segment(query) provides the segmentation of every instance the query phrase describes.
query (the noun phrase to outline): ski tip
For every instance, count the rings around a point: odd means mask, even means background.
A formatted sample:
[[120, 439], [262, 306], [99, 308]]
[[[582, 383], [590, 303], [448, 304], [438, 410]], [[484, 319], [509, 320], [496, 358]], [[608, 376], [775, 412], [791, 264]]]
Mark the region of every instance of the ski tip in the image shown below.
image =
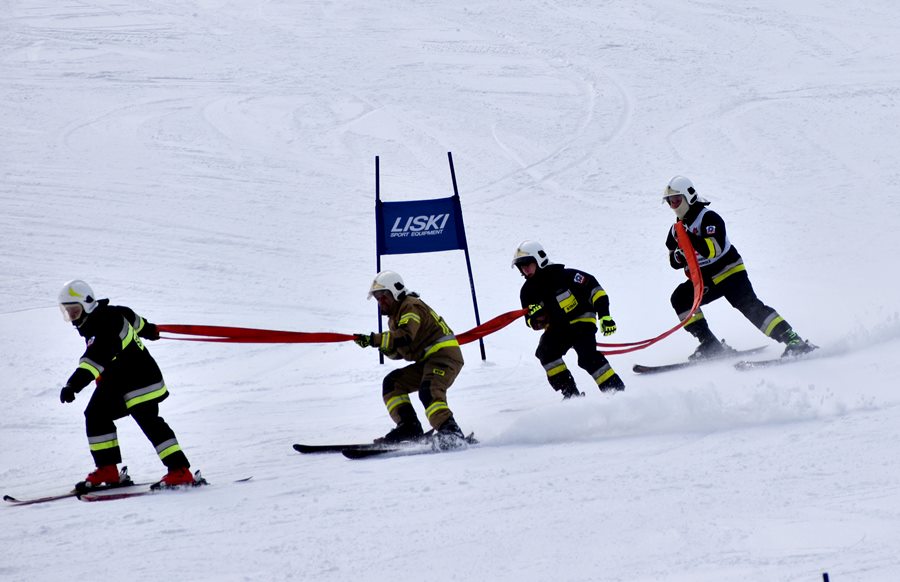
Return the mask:
[[9, 502], [16, 503], [20, 502], [20, 500], [16, 498], [9, 495], [4, 495], [2, 500]]

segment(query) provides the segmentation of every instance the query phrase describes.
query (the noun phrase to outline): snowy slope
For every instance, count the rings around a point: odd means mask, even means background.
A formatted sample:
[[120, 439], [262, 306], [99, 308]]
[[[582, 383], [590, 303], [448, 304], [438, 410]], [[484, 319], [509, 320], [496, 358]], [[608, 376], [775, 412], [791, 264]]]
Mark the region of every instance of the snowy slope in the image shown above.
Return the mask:
[[[533, 353], [538, 336], [519, 323], [486, 338], [487, 363], [472, 343], [449, 402], [464, 430], [477, 432], [483, 446], [461, 454], [360, 462], [295, 454], [291, 443], [367, 440], [391, 428], [380, 398], [381, 377], [393, 367], [351, 344], [223, 345], [160, 341], [150, 345], [173, 394], [161, 409], [195, 465], [216, 485], [204, 491], [99, 504], [68, 501], [29, 507], [0, 507], [0, 578], [11, 580], [89, 580], [100, 570], [140, 581], [175, 576], [192, 580], [821, 580], [886, 581], [900, 579], [900, 360], [900, 318], [896, 307], [900, 128], [899, 13], [893, 2], [606, 2], [366, 2], [86, 1], [0, 1], [0, 293], [0, 350], [7, 360], [0, 387], [7, 410], [0, 421], [0, 490], [17, 495], [52, 493], [83, 477], [91, 467], [82, 427], [86, 392], [73, 405], [59, 405], [58, 391], [82, 353], [81, 340], [60, 317], [53, 299], [64, 280], [79, 277], [154, 321], [350, 333], [375, 329], [375, 306], [364, 298], [374, 271], [374, 156], [380, 155], [382, 196], [391, 201], [452, 194], [446, 152], [453, 151], [483, 321], [516, 307], [521, 278], [508, 264], [519, 240], [540, 239], [554, 260], [595, 273], [609, 292], [621, 342], [652, 336], [675, 324], [668, 297], [683, 275], [668, 268], [663, 241], [673, 215], [659, 200], [671, 175], [687, 174], [726, 220], [761, 298], [781, 312], [825, 357], [775, 369], [739, 373], [725, 363], [654, 377], [635, 377], [631, 365], [678, 360], [695, 346], [683, 331], [644, 352], [611, 358], [628, 385], [625, 393], [562, 403], [548, 387]], [[385, 258], [459, 333], [474, 326], [462, 252]], [[163, 469], [133, 421], [117, 423], [127, 465], [140, 480], [158, 477]], [[704, 309], [716, 332], [740, 348], [769, 342], [727, 304]]]

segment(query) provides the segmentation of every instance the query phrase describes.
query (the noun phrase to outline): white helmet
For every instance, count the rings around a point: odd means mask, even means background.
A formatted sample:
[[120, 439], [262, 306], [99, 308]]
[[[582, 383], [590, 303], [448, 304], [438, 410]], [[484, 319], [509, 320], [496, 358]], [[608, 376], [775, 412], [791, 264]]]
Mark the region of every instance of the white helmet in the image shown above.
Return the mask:
[[385, 270], [378, 273], [373, 281], [368, 294], [369, 300], [373, 297], [375, 292], [385, 290], [390, 291], [395, 300], [399, 300], [401, 294], [406, 293], [407, 289], [400, 275], [393, 271]]
[[518, 266], [533, 261], [541, 268], [545, 267], [550, 264], [548, 256], [541, 244], [535, 241], [526, 240], [521, 243], [516, 250], [512, 262], [512, 266]]
[[663, 194], [664, 198], [671, 196], [680, 195], [684, 196], [688, 203], [690, 205], [694, 204], [698, 198], [697, 193], [691, 180], [682, 176], [675, 176], [669, 182]]
[[[704, 205], [708, 205], [709, 201], [699, 196], [691, 180], [682, 176], [676, 176], [671, 179], [663, 193], [663, 200], [668, 203], [670, 207], [680, 219], [683, 219], [690, 207], [696, 203]], [[673, 206], [669, 197], [682, 196], [677, 206]]]
[[72, 280], [65, 284], [58, 294], [58, 301], [60, 309], [66, 321], [76, 321], [84, 314], [90, 314], [98, 305], [95, 294], [89, 285], [85, 282], [81, 280]]

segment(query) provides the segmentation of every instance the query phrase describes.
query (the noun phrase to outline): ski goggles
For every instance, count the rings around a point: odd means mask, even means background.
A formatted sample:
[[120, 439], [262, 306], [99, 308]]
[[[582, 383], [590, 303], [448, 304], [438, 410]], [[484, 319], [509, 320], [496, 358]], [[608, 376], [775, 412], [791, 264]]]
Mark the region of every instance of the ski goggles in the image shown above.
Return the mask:
[[684, 196], [680, 194], [674, 194], [672, 195], [668, 195], [663, 197], [664, 202], [668, 204], [670, 208], [675, 208], [679, 206], [684, 198]]

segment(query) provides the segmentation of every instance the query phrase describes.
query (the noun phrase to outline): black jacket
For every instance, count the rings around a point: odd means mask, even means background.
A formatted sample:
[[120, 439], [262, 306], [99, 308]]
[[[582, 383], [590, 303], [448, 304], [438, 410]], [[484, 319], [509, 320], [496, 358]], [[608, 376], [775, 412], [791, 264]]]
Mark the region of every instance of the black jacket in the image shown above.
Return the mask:
[[160, 369], [142, 342], [141, 337], [158, 337], [156, 326], [148, 322], [127, 307], [109, 305], [105, 298], [85, 319], [77, 328], [80, 335], [85, 338], [86, 349], [79, 362], [79, 366], [66, 383], [78, 392], [98, 377], [104, 389], [113, 389], [124, 397], [129, 408], [135, 404], [150, 400], [162, 400], [167, 394]]
[[[566, 268], [561, 264], [551, 264], [543, 268], [539, 268], [533, 276], [525, 281], [520, 292], [521, 305], [526, 308], [534, 304], [541, 304], [543, 308], [535, 319], [526, 315], [526, 323], [530, 328], [541, 329], [544, 323], [557, 329], [565, 325], [580, 323], [589, 323], [595, 327], [597, 318], [609, 315], [609, 299], [605, 291], [593, 275], [576, 269]], [[541, 321], [541, 312], [546, 321]]]
[[[695, 204], [688, 211], [682, 220], [699, 264], [702, 277], [706, 282], [716, 284], [731, 274], [744, 270], [743, 260], [737, 249], [730, 242], [724, 221], [717, 213], [709, 209], [703, 204]], [[674, 252], [678, 247], [674, 224], [669, 230], [665, 245], [669, 250], [669, 260], [671, 268], [686, 268], [686, 262], [679, 261]]]

